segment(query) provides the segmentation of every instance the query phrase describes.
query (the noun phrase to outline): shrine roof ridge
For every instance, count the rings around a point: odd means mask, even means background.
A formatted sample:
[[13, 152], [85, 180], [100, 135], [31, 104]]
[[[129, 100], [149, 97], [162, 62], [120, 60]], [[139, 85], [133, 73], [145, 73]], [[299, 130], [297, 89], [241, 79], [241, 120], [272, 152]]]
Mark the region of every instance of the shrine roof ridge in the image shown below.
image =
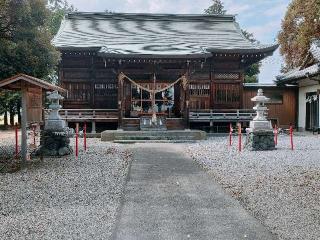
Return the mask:
[[74, 12], [66, 14], [66, 18], [73, 19], [100, 18], [108, 19], [110, 18], [115, 19], [119, 19], [142, 20], [158, 20], [167, 21], [178, 20], [207, 21], [216, 21], [220, 20], [225, 21], [234, 21], [236, 16], [230, 14], [226, 15], [210, 14], [187, 14], [153, 13], [119, 13], [97, 12]]

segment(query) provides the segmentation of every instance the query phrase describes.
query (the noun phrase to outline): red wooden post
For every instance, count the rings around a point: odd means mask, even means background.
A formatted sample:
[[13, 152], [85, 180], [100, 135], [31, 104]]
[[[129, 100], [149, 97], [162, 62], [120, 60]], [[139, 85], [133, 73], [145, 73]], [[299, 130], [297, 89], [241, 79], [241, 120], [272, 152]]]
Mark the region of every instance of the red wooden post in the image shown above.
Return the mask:
[[232, 130], [232, 125], [230, 122], [229, 131], [229, 146], [232, 146], [232, 136], [233, 128]]
[[18, 157], [18, 147], [19, 149], [18, 144], [18, 125], [16, 122], [15, 127], [15, 155], [17, 159]]
[[241, 127], [241, 123], [239, 123], [238, 126], [238, 131], [239, 145], [239, 150], [241, 153], [242, 147], [242, 136]]
[[76, 153], [76, 158], [78, 158], [78, 139], [79, 129], [79, 125], [80, 124], [76, 123], [76, 140], [75, 145], [76, 151], [75, 155]]
[[84, 151], [88, 150], [87, 149], [86, 135], [86, 122], [84, 122], [84, 131], [83, 129], [84, 137]]
[[275, 144], [277, 147], [278, 139], [278, 129], [276, 124], [274, 129], [275, 139]]
[[293, 127], [291, 123], [290, 126], [290, 136], [291, 150], [294, 150], [293, 139]]

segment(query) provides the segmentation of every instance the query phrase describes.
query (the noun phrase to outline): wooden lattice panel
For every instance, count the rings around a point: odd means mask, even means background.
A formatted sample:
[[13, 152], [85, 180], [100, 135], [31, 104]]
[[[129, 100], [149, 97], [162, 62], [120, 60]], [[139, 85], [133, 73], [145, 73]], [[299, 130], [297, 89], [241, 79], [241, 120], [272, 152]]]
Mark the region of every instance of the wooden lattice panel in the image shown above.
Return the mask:
[[228, 80], [238, 80], [240, 77], [239, 73], [216, 73], [215, 75], [214, 73], [214, 77], [215, 79]]
[[190, 95], [193, 96], [209, 96], [210, 94], [210, 85], [207, 83], [202, 84], [196, 83], [191, 83], [189, 87]]

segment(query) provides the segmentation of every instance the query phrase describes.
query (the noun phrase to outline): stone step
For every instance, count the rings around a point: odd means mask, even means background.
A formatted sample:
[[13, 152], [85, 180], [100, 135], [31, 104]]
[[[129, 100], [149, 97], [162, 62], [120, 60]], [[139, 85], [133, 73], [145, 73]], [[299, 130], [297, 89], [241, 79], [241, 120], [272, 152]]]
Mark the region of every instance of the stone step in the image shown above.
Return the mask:
[[197, 141], [198, 140], [115, 140], [112, 142], [116, 143], [125, 144], [142, 143], [193, 143]]
[[172, 140], [179, 140], [177, 141], [183, 140], [181, 141], [188, 140], [201, 140], [206, 138], [206, 133], [202, 131], [196, 130], [186, 131], [182, 130], [172, 131], [173, 130], [167, 131], [168, 130], [160, 131], [117, 131], [107, 130], [109, 131], [104, 131], [101, 135], [101, 140], [104, 141], [116, 141], [120, 140], [137, 141], [141, 140], [142, 141], [150, 141], [165, 140], [163, 141]]
[[179, 135], [173, 136], [175, 135], [169, 136], [160, 136], [162, 135], [156, 136], [152, 135], [148, 135], [138, 136], [140, 135], [132, 136], [128, 135], [126, 136], [115, 136], [114, 140], [194, 140], [194, 137], [192, 136], [177, 136]]
[[128, 126], [124, 127], [124, 130], [127, 131], [138, 131], [139, 129], [139, 127], [135, 126]]

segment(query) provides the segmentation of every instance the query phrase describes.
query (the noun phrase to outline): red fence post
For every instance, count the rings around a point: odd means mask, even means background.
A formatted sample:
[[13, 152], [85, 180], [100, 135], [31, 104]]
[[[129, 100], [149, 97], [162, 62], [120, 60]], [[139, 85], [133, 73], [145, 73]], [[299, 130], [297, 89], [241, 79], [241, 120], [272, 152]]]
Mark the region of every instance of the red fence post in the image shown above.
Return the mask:
[[232, 125], [230, 122], [229, 129], [229, 146], [232, 146], [232, 136], [233, 128], [232, 130]]
[[291, 150], [294, 150], [293, 139], [293, 127], [291, 123], [290, 126], [290, 138]]
[[239, 148], [239, 152], [241, 152], [242, 148], [242, 133], [241, 129], [242, 131], [241, 127], [241, 123], [238, 123], [238, 134]]
[[76, 140], [75, 145], [76, 151], [75, 155], [76, 153], [76, 158], [78, 158], [78, 142], [79, 128], [79, 123], [76, 123]]
[[19, 149], [18, 144], [18, 125], [16, 122], [15, 127], [15, 157], [18, 158], [18, 152], [19, 150], [18, 147]]
[[86, 122], [84, 122], [84, 131], [83, 129], [84, 137], [84, 151], [88, 150], [87, 149], [86, 134], [87, 129], [85, 128], [87, 128], [86, 123]]

